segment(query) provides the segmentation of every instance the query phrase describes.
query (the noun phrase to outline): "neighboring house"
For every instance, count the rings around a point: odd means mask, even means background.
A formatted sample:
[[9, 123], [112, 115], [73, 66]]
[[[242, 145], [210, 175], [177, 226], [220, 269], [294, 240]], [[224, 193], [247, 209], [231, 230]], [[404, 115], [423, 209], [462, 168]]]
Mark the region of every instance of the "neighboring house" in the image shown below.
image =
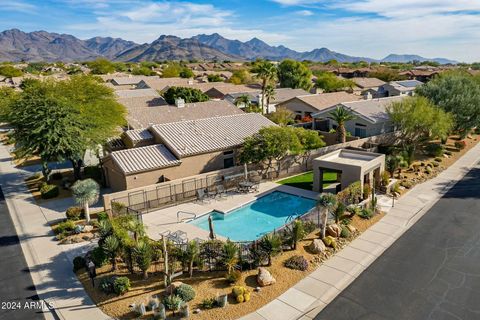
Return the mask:
[[160, 79], [158, 76], [123, 76], [121, 77], [115, 77], [111, 78], [108, 82], [112, 83], [115, 86], [129, 86], [133, 87], [137, 86], [140, 82], [145, 81]]
[[417, 80], [424, 83], [430, 81], [431, 79], [439, 74], [439, 70], [419, 70], [413, 69], [415, 70], [411, 70], [405, 71], [400, 73], [400, 75], [405, 76], [410, 80]]
[[387, 83], [377, 78], [355, 77], [350, 79], [355, 83], [355, 87], [353, 89], [353, 93], [355, 94], [367, 96], [374, 98], [381, 97], [378, 89]]
[[352, 135], [362, 138], [379, 135], [385, 133], [392, 132], [394, 128], [389, 118], [386, 108], [394, 102], [400, 101], [407, 96], [394, 96], [396, 97], [381, 98], [348, 102], [344, 102], [321, 111], [312, 115], [315, 120], [316, 125], [321, 119], [326, 128], [321, 128], [322, 131], [328, 131], [332, 129], [336, 129], [338, 124], [332, 119], [331, 114], [338, 106], [343, 107], [351, 111], [356, 117], [355, 119], [345, 123], [346, 130]]
[[220, 116], [239, 114], [243, 114], [243, 111], [227, 101], [223, 100], [212, 100], [204, 102], [192, 103], [178, 103], [175, 105], [168, 105], [162, 97], [135, 97], [133, 98], [121, 98], [116, 100], [126, 107], [128, 114], [127, 118], [130, 128], [135, 129], [139, 129], [146, 128], [153, 124], [157, 124], [177, 121], [192, 120]]
[[166, 91], [169, 87], [176, 86], [180, 86], [185, 87], [190, 86], [198, 82], [192, 79], [182, 78], [161, 78], [155, 77], [153, 78], [149, 78], [141, 80], [136, 86], [137, 89], [151, 88], [160, 92]]
[[340, 68], [333, 70], [333, 73], [337, 75], [342, 77], [352, 79], [350, 78], [361, 77], [368, 77], [369, 73], [373, 71], [369, 68], [365, 67], [366, 68], [357, 68], [359, 69], [351, 68]]
[[160, 95], [156, 90], [148, 88], [144, 89], [133, 89], [115, 90], [115, 92], [114, 92], [118, 98], [125, 98], [146, 97], [160, 97]]
[[237, 151], [246, 137], [253, 135], [261, 129], [276, 124], [259, 114], [242, 112], [238, 114], [185, 121], [156, 124], [149, 127], [147, 131], [143, 130], [127, 131], [124, 136], [124, 140], [129, 140], [124, 144], [139, 146], [123, 150], [110, 152], [102, 161], [107, 183], [114, 191], [129, 189], [191, 176], [211, 171], [232, 167], [237, 161]]
[[385, 97], [405, 95], [413, 96], [416, 87], [421, 85], [424, 83], [417, 80], [404, 80], [400, 81], [393, 81], [386, 84], [380, 87], [380, 93]]
[[293, 98], [278, 104], [276, 107], [283, 107], [290, 110], [294, 113], [297, 120], [302, 118], [311, 116], [313, 114], [346, 101], [354, 101], [362, 98], [357, 95], [341, 91], [343, 92], [324, 93], [318, 94], [310, 94], [299, 96]]

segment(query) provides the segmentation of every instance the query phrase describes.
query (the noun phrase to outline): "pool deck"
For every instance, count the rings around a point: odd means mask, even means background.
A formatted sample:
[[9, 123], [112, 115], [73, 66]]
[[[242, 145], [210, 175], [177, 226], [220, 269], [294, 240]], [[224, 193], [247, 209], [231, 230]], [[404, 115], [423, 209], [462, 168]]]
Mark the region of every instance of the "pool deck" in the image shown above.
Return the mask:
[[[272, 192], [277, 191], [285, 192], [290, 194], [307, 198], [314, 199], [318, 196], [317, 192], [306, 190], [284, 185], [280, 185], [274, 182], [265, 182], [260, 184], [258, 192], [252, 193], [241, 194], [234, 192], [229, 192], [227, 198], [221, 198], [213, 199], [208, 202], [202, 202], [198, 201], [181, 204], [151, 212], [143, 215], [143, 220], [144, 224], [147, 228], [147, 233], [150, 238], [157, 240], [161, 238], [161, 234], [169, 231], [172, 232], [179, 230], [187, 233], [188, 239], [193, 239], [198, 238], [206, 240], [209, 235], [208, 231], [202, 229], [189, 223], [177, 221], [177, 212], [186, 212], [180, 214], [180, 220], [185, 219], [191, 219], [194, 213], [198, 218], [213, 211], [227, 212], [236, 209]], [[225, 239], [217, 235], [218, 239]]]

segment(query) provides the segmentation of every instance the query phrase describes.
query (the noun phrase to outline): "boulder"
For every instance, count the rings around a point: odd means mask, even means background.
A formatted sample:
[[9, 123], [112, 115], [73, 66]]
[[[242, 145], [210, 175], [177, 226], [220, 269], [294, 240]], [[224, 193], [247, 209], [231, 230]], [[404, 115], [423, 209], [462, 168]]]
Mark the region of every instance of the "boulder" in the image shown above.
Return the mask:
[[311, 253], [318, 254], [322, 252], [326, 249], [325, 245], [322, 240], [318, 239], [314, 239], [311, 243], [308, 248]]
[[93, 230], [93, 226], [91, 225], [85, 225], [83, 229], [83, 232], [91, 232]]
[[350, 225], [347, 225], [347, 229], [352, 233], [356, 232], [357, 230], [354, 226]]
[[183, 284], [183, 282], [177, 281], [173, 282], [166, 288], [167, 295], [168, 294], [173, 294], [178, 287]]
[[266, 268], [260, 267], [258, 270], [257, 280], [258, 284], [262, 287], [271, 285], [277, 282], [276, 281], [276, 280]]
[[336, 224], [332, 224], [328, 226], [327, 227], [327, 234], [333, 237], [340, 237], [341, 233], [341, 227], [340, 227]]

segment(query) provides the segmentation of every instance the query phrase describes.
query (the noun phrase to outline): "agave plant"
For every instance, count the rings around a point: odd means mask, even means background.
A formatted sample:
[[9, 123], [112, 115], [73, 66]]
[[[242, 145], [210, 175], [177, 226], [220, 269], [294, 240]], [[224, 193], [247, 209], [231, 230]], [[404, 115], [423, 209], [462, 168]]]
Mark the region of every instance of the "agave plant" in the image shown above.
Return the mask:
[[152, 261], [152, 249], [150, 245], [147, 241], [139, 241], [134, 248], [134, 250], [135, 260], [138, 266], [142, 271], [143, 273], [143, 277], [145, 280], [148, 279], [148, 269], [150, 268]]
[[100, 188], [97, 182], [92, 179], [87, 179], [83, 180], [78, 180], [72, 187], [72, 193], [75, 200], [77, 204], [84, 206], [85, 215], [87, 222], [90, 222], [90, 217], [89, 206], [95, 204], [99, 198]]
[[102, 248], [106, 252], [109, 257], [111, 261], [112, 267], [112, 271], [113, 271], [117, 270], [116, 259], [121, 249], [120, 242], [117, 237], [113, 235], [109, 235], [104, 241]]

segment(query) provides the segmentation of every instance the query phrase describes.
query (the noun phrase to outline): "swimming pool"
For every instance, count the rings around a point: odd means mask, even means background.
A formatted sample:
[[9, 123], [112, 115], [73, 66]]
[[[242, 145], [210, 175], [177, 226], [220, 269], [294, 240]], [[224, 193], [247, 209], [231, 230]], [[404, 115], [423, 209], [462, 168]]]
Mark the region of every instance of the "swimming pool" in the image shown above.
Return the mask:
[[[270, 232], [286, 223], [286, 219], [291, 215], [298, 216], [303, 215], [315, 206], [315, 200], [309, 199], [278, 191], [275, 191], [244, 206], [231, 211], [225, 214], [213, 210], [210, 214], [213, 220], [214, 232], [233, 241], [251, 241], [259, 238], [263, 235]], [[208, 231], [208, 215], [194, 220], [189, 223]]]

